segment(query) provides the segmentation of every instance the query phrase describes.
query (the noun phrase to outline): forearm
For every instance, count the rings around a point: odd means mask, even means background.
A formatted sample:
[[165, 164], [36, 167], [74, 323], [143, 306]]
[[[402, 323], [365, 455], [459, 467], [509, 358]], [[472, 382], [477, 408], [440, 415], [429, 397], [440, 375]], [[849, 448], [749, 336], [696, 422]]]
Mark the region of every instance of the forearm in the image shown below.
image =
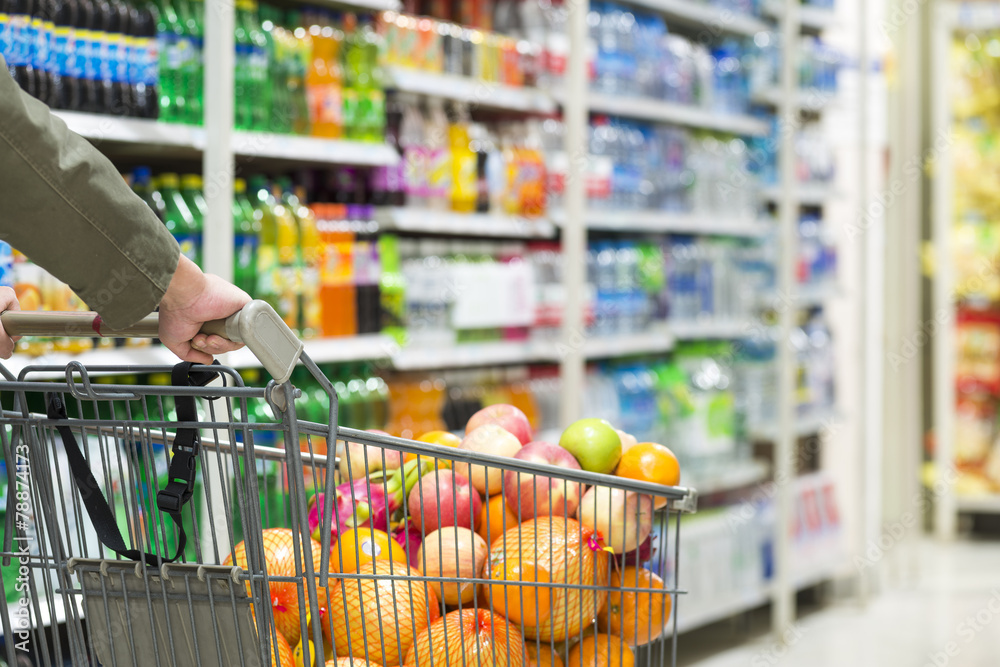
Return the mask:
[[111, 162], [85, 140], [69, 131], [63, 122], [50, 113], [45, 105], [23, 93], [9, 75], [0, 57], [0, 194], [4, 203], [0, 213], [0, 236], [69, 286], [113, 328], [128, 326], [155, 309], [166, 291], [178, 263], [179, 250], [176, 242], [145, 203], [132, 193]]

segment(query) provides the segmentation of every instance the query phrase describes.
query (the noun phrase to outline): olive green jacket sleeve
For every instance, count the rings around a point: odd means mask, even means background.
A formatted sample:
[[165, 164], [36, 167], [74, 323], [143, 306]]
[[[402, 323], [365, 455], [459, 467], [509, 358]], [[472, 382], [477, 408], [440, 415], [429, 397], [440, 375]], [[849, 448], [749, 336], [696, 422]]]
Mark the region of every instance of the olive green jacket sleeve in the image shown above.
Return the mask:
[[133, 193], [110, 161], [84, 139], [68, 130], [64, 122], [50, 113], [47, 106], [22, 92], [0, 57], [0, 237], [68, 285], [113, 328], [125, 328], [153, 311], [167, 288], [179, 258], [179, 246], [148, 206]]

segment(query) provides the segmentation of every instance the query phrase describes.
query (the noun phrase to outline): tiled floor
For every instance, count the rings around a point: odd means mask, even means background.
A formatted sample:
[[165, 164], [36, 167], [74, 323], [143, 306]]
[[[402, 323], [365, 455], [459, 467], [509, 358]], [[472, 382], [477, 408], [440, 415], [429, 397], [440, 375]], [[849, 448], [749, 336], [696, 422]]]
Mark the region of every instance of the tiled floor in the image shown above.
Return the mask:
[[834, 604], [799, 621], [787, 649], [777, 646], [771, 637], [762, 637], [708, 657], [684, 662], [699, 667], [902, 667], [1000, 667], [1000, 541], [959, 542], [943, 545], [929, 542], [918, 545], [916, 553], [919, 574], [911, 584], [883, 591], [864, 609], [850, 601]]

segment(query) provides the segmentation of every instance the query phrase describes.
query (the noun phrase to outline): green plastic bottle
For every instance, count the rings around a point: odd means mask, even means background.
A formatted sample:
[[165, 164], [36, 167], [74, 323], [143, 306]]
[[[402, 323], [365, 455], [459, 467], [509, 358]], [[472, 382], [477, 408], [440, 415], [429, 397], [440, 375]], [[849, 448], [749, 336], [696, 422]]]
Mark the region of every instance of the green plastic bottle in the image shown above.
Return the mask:
[[378, 240], [378, 250], [382, 268], [380, 279], [380, 300], [382, 332], [393, 337], [397, 342], [402, 343], [406, 335], [405, 322], [405, 283], [402, 272], [398, 247], [398, 237], [391, 234], [382, 234]]
[[258, 93], [254, 86], [252, 75], [252, 62], [253, 42], [250, 35], [248, 15], [248, 8], [246, 0], [238, 0], [235, 4], [234, 31], [235, 51], [234, 74], [234, 127], [239, 130], [253, 130], [253, 107], [256, 102], [255, 98]]
[[159, 191], [154, 189], [152, 185], [152, 177], [149, 167], [138, 167], [133, 171], [132, 191], [142, 199], [159, 218], [162, 223], [165, 219], [165, 205]]
[[203, 194], [203, 180], [201, 176], [196, 174], [186, 174], [181, 177], [181, 194], [193, 216], [199, 239], [196, 264], [202, 266], [203, 259], [203, 237], [205, 220], [208, 214], [208, 207]]
[[178, 242], [182, 253], [196, 263], [200, 260], [201, 231], [198, 227], [193, 214], [181, 194], [179, 178], [176, 173], [167, 173], [160, 176], [159, 181], [159, 188], [163, 196], [166, 208], [165, 219], [166, 227]]
[[257, 258], [260, 232], [261, 232], [260, 214], [255, 210], [247, 197], [247, 185], [245, 180], [237, 178], [234, 182], [234, 194], [232, 207], [234, 230], [234, 284], [252, 296], [256, 293], [257, 284]]
[[185, 27], [172, 0], [159, 0], [157, 7], [157, 28], [159, 55], [159, 119], [168, 122], [184, 122], [186, 111], [186, 100], [184, 87], [181, 80], [182, 68], [182, 60], [185, 54], [185, 48], [190, 46], [185, 37]]
[[203, 125], [204, 120], [203, 113], [204, 108], [203, 97], [204, 66], [203, 61], [204, 27], [203, 29], [204, 5], [203, 0], [188, 0], [186, 15], [187, 34], [191, 42], [192, 47], [184, 63], [184, 76], [187, 101], [186, 122], [193, 125]]
[[259, 240], [257, 250], [257, 264], [255, 297], [268, 303], [280, 313], [281, 284], [280, 280], [277, 224], [274, 214], [275, 203], [264, 177], [257, 176], [249, 180], [249, 199], [255, 209], [260, 225]]

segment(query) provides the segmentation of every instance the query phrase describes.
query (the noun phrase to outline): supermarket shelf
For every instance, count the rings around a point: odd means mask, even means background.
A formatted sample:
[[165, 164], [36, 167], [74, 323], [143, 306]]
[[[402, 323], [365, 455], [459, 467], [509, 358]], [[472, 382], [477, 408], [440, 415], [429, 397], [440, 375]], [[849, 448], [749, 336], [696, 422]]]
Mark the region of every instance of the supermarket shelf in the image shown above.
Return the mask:
[[[797, 92], [796, 102], [800, 110], [813, 113], [821, 112], [835, 100], [838, 92], [818, 89], [802, 89]], [[778, 107], [783, 99], [779, 88], [770, 88], [754, 92], [751, 97], [752, 101], [765, 106]]]
[[527, 87], [517, 87], [481, 81], [466, 77], [408, 69], [396, 66], [386, 68], [388, 87], [407, 92], [444, 98], [469, 103], [475, 106], [513, 111], [540, 113], [550, 113], [556, 110], [555, 102], [550, 95], [539, 89]]
[[763, 460], [755, 459], [746, 463], [731, 466], [729, 470], [720, 471], [702, 476], [683, 480], [684, 485], [696, 489], [700, 497], [744, 488], [767, 480], [770, 475], [770, 464]]
[[[825, 427], [838, 421], [839, 415], [836, 411], [827, 409], [815, 411], [804, 415], [797, 415], [795, 419], [794, 430], [796, 437], [803, 437], [821, 434]], [[778, 424], [765, 424], [750, 429], [751, 438], [758, 441], [774, 441], [778, 433]]]
[[[804, 31], [815, 32], [820, 32], [836, 25], [836, 15], [834, 10], [802, 4], [799, 10], [799, 19], [801, 27]], [[776, 0], [764, 3], [763, 12], [768, 16], [775, 19], [780, 18], [783, 13], [783, 7], [780, 0]]]
[[540, 362], [553, 362], [558, 360], [555, 344], [513, 341], [497, 341], [493, 342], [457, 344], [445, 347], [412, 346], [401, 349], [392, 356], [393, 365], [396, 369], [406, 371], [425, 370], [441, 368], [457, 368]]
[[707, 320], [705, 321], [693, 321], [673, 322], [669, 324], [670, 328], [677, 340], [713, 340], [738, 339], [749, 335], [755, 325], [752, 320]]
[[752, 35], [769, 29], [768, 24], [760, 18], [721, 10], [704, 3], [691, 0], [627, 0], [629, 4], [662, 13], [670, 22], [696, 28], [705, 28], [713, 32], [746, 35]]
[[1000, 494], [992, 494], [988, 495], [956, 495], [957, 511], [964, 513], [995, 514], [1000, 514]]
[[392, 165], [399, 161], [398, 153], [389, 145], [382, 143], [372, 143], [269, 133], [241, 132], [233, 132], [233, 151], [239, 159], [249, 160], [260, 159], [293, 161], [298, 163], [343, 164], [370, 166]]
[[[57, 352], [35, 357], [22, 354], [15, 354], [9, 359], [1, 362], [5, 368], [16, 376], [27, 366], [50, 366], [63, 367], [73, 361], [79, 361], [88, 367], [105, 366], [126, 366], [171, 365], [176, 364], [178, 360], [169, 350], [159, 345], [117, 348], [106, 350], [97, 350], [76, 354]], [[50, 374], [38, 375], [32, 374], [31, 378], [36, 379], [43, 377], [55, 377]], [[64, 377], [61, 372], [57, 377]]]
[[376, 220], [383, 229], [400, 231], [469, 236], [524, 238], [553, 238], [557, 230], [550, 220], [490, 214], [468, 214], [416, 209], [405, 207], [380, 208], [376, 214]]
[[643, 333], [589, 338], [584, 345], [584, 353], [587, 358], [594, 359], [644, 354], [664, 353], [673, 349], [675, 343], [674, 338], [670, 332], [664, 329]]
[[[193, 157], [201, 153], [206, 145], [205, 131], [201, 128], [181, 124], [76, 112], [56, 111], [55, 115], [64, 120], [69, 128], [99, 146], [106, 143], [115, 145], [119, 152], [135, 151], [144, 154], [154, 152]], [[398, 153], [386, 144], [324, 139], [300, 136], [265, 133], [233, 132], [233, 146], [236, 155], [245, 159], [261, 159], [330, 164], [354, 164], [368, 166], [390, 165], [398, 162]]]
[[742, 135], [765, 136], [770, 133], [770, 122], [748, 115], [726, 114], [715, 113], [697, 106], [684, 105], [647, 98], [607, 95], [591, 92], [588, 96], [589, 111], [594, 112], [665, 123], [671, 123], [693, 127]]
[[[398, 347], [391, 337], [378, 334], [305, 340], [305, 351], [316, 363], [333, 363], [383, 359], [389, 358]], [[260, 367], [260, 363], [246, 347], [218, 357], [221, 364], [239, 369]]]
[[[803, 206], [822, 206], [829, 200], [835, 196], [834, 192], [829, 186], [807, 183], [797, 185], [794, 194], [799, 204]], [[773, 202], [777, 202], [781, 197], [781, 188], [778, 186], [769, 186], [762, 189], [761, 194], [764, 200]]]
[[206, 144], [205, 131], [201, 128], [180, 124], [168, 123], [145, 119], [125, 118], [107, 115], [62, 111], [52, 111], [55, 115], [64, 121], [70, 130], [100, 146], [106, 142], [119, 145], [140, 145], [145, 152], [167, 152], [179, 155], [187, 154], [195, 155], [201, 152]]
[[[762, 586], [759, 590], [744, 593], [710, 608], [704, 609], [692, 614], [685, 613], [685, 599], [681, 599], [678, 604], [677, 628], [679, 633], [683, 633], [703, 627], [727, 618], [768, 604], [771, 600], [771, 586]], [[672, 634], [673, 625], [671, 625], [667, 635]]]
[[395, 10], [401, 9], [402, 5], [399, 0], [327, 0], [332, 5], [358, 10], [378, 11]]
[[806, 309], [816, 308], [825, 306], [832, 299], [840, 295], [840, 287], [837, 283], [830, 281], [818, 285], [798, 286], [790, 299], [782, 297], [779, 293], [773, 292], [763, 294], [760, 301], [762, 306], [776, 309], [787, 303], [792, 302], [797, 308]]
[[[589, 210], [586, 217], [588, 230], [639, 233], [673, 233], [757, 237], [762, 236], [774, 227], [769, 220], [735, 219], [720, 218], [716, 216], [643, 210], [613, 210], [609, 211]], [[565, 215], [561, 210], [552, 214], [556, 224], [562, 225], [565, 221]]]

